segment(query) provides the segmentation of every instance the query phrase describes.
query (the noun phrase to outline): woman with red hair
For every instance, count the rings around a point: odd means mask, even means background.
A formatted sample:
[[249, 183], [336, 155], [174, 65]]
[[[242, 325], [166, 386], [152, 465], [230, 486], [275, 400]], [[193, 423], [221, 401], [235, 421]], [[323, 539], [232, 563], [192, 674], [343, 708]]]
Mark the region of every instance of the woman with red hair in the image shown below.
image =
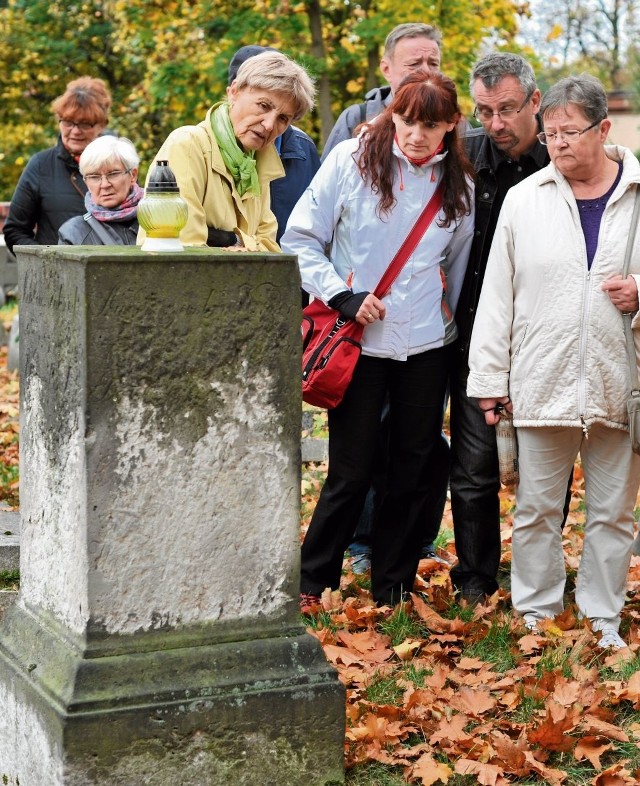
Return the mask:
[[[433, 484], [449, 366], [449, 347], [457, 336], [453, 315], [464, 275], [473, 233], [473, 174], [458, 137], [457, 124], [461, 117], [454, 82], [440, 73], [419, 71], [404, 79], [390, 106], [357, 136], [334, 147], [294, 209], [281, 243], [285, 252], [298, 255], [303, 288], [347, 317], [364, 324], [363, 350], [347, 393], [339, 406], [329, 411], [329, 471], [302, 548], [301, 609], [311, 608], [326, 587], [339, 588], [343, 554], [355, 530], [376, 463], [388, 462], [387, 490], [375, 517], [372, 540], [372, 593], [378, 605], [394, 605], [413, 589], [425, 522], [438, 490]], [[442, 181], [442, 205], [388, 292], [381, 300], [372, 292]], [[375, 455], [382, 408], [389, 399], [389, 448], [385, 455]]]
[[19, 180], [11, 200], [9, 215], [4, 227], [4, 235], [7, 247], [12, 251], [14, 246], [28, 244], [57, 244], [59, 227], [69, 219], [85, 212], [84, 201], [87, 187], [80, 173], [78, 162], [85, 148], [106, 129], [111, 105], [111, 95], [106, 85], [101, 79], [84, 76], [69, 82], [64, 93], [52, 102], [51, 107], [58, 126], [59, 136], [55, 146], [35, 154], [28, 162]]

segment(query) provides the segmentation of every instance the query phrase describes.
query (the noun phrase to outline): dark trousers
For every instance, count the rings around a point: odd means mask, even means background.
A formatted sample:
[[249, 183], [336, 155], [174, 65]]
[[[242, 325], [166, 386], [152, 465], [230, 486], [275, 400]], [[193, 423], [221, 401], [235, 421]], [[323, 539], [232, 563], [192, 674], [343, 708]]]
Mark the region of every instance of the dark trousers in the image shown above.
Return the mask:
[[450, 425], [451, 445], [450, 484], [451, 504], [456, 550], [458, 562], [449, 572], [455, 589], [468, 593], [483, 592], [492, 595], [498, 588], [496, 579], [501, 555], [499, 496], [500, 485], [495, 430], [495, 426], [488, 426], [476, 400], [466, 397], [468, 370], [465, 358], [455, 353], [450, 382]]
[[325, 587], [338, 588], [344, 552], [352, 537], [367, 495], [376, 463], [385, 461], [385, 456], [378, 455], [380, 419], [387, 396], [389, 403], [388, 467], [386, 489], [375, 516], [372, 539], [372, 590], [375, 601], [381, 604], [396, 604], [404, 593], [412, 590], [420, 554], [425, 522], [438, 491], [435, 446], [441, 438], [442, 406], [447, 384], [449, 349], [440, 348], [409, 357], [406, 362], [362, 356], [343, 402], [329, 413], [329, 465], [327, 477], [302, 547], [301, 593], [320, 594]]
[[[450, 450], [448, 439], [441, 432], [441, 437], [434, 447], [436, 454], [434, 462], [434, 471], [437, 484], [440, 490], [434, 501], [423, 529], [422, 548], [431, 547], [438, 536], [446, 503], [449, 478]], [[371, 487], [367, 495], [364, 506], [355, 531], [353, 540], [348, 547], [351, 556], [369, 552], [371, 548], [374, 515], [380, 499], [383, 499], [387, 476], [387, 459], [376, 464]], [[380, 427], [380, 447], [381, 455], [386, 455], [388, 451], [388, 406], [385, 406]]]
[[[499, 588], [496, 580], [501, 556], [499, 492], [500, 486], [495, 427], [487, 425], [476, 399], [471, 399], [466, 395], [467, 380], [469, 371], [466, 358], [454, 350], [450, 382], [450, 426], [451, 446], [450, 483], [451, 504], [456, 550], [458, 562], [449, 572], [454, 589], [464, 594], [481, 592], [492, 594]], [[572, 472], [569, 477], [563, 513], [562, 527], [568, 514], [571, 497]]]

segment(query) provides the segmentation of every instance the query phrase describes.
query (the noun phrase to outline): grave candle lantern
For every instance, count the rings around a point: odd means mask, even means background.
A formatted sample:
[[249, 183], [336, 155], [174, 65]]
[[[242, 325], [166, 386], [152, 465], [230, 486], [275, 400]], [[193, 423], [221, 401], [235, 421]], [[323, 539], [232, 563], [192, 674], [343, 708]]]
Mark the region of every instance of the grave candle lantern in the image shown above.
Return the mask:
[[166, 160], [159, 160], [149, 178], [144, 197], [138, 205], [138, 219], [140, 226], [146, 231], [146, 237], [141, 249], [145, 251], [183, 251], [183, 246], [178, 235], [186, 224], [188, 215], [188, 206], [181, 197], [174, 173]]

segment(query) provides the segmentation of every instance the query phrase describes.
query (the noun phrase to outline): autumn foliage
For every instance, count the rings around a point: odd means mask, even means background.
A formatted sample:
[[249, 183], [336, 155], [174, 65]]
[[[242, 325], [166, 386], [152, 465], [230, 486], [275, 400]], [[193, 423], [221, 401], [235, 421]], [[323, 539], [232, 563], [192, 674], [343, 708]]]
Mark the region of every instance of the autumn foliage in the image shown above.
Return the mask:
[[103, 78], [109, 85], [114, 97], [110, 129], [131, 138], [142, 156], [142, 175], [154, 153], [172, 128], [201, 121], [207, 108], [225, 94], [228, 64], [235, 50], [246, 44], [275, 46], [303, 63], [318, 79], [319, 94], [317, 111], [300, 123], [321, 145], [326, 138], [338, 113], [347, 105], [361, 100], [365, 91], [383, 82], [378, 67], [382, 44], [388, 32], [399, 22], [422, 21], [439, 26], [444, 36], [443, 69], [456, 80], [462, 95], [467, 95], [468, 71], [487, 40], [498, 40], [513, 47], [519, 19], [528, 13], [528, 4], [509, 0], [458, 0], [446, 3], [421, 0], [399, 3], [383, 0], [350, 3], [339, 0], [235, 0], [229, 3], [216, 0], [67, 0], [7, 0], [0, 5], [0, 199], [9, 200], [18, 177], [30, 155], [55, 141], [57, 130], [50, 111], [50, 102], [64, 91], [67, 82], [83, 74]]
[[[19, 419], [19, 384], [17, 372], [7, 372], [7, 346], [0, 346], [0, 506], [17, 506], [18, 499]], [[10, 321], [5, 323], [0, 312], [0, 328], [7, 330], [10, 326]]]

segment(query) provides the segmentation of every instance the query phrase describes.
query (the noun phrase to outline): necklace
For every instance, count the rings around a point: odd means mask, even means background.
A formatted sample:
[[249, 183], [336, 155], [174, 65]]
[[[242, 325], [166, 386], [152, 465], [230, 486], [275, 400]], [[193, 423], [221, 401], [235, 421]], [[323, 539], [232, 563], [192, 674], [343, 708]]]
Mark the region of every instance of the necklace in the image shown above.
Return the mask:
[[584, 212], [591, 211], [596, 211], [601, 209], [602, 205], [602, 201], [607, 195], [591, 199], [578, 199], [576, 200], [579, 210]]

